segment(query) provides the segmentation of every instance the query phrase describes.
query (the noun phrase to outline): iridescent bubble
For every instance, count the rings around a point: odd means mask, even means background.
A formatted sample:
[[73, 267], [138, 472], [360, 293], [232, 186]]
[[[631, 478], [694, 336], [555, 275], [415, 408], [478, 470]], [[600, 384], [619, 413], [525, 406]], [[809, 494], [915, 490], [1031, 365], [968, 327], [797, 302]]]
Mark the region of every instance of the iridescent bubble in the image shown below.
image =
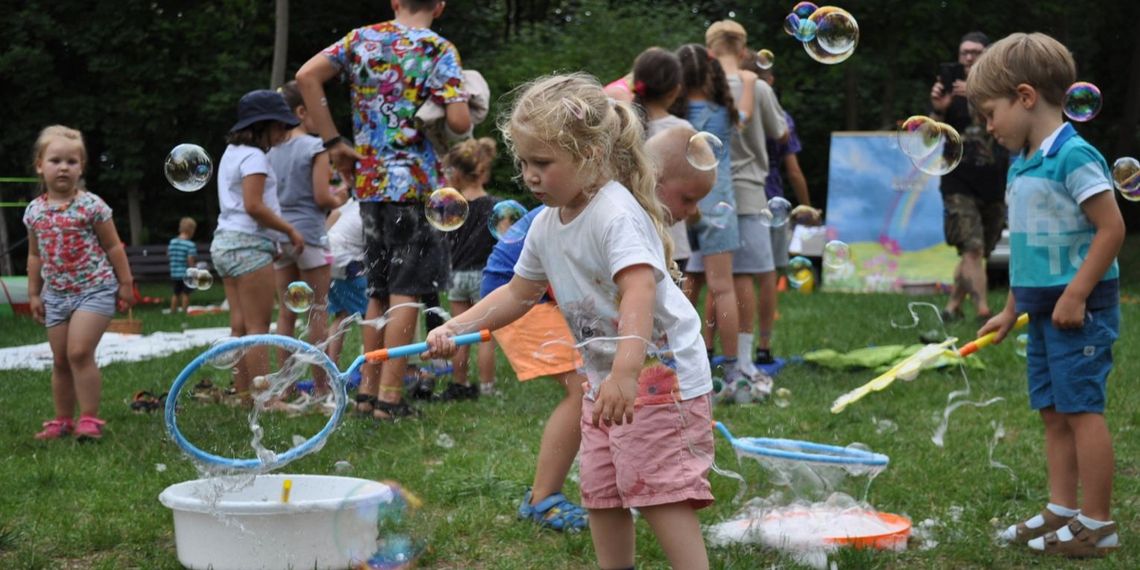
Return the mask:
[[710, 225], [719, 229], [725, 228], [736, 214], [734, 206], [730, 203], [725, 201], [721, 201], [716, 204], [712, 211], [702, 216], [707, 220]]
[[468, 216], [469, 206], [466, 200], [458, 190], [450, 187], [445, 187], [434, 191], [429, 197], [425, 205], [425, 210], [427, 221], [438, 230], [445, 232], [453, 231], [462, 226]]
[[1063, 106], [1064, 115], [1073, 121], [1085, 122], [1094, 118], [1100, 112], [1103, 102], [1101, 92], [1098, 87], [1091, 83], [1085, 82], [1076, 82], [1066, 90]]
[[686, 149], [686, 159], [696, 169], [706, 171], [715, 169], [718, 165], [724, 150], [724, 143], [717, 137], [710, 133], [702, 131], [695, 134], [689, 139]]
[[[207, 362], [211, 366], [221, 369], [229, 369], [234, 367], [240, 360], [246, 349], [244, 348], [236, 348], [221, 352], [211, 357]], [[236, 340], [234, 337], [224, 337], [215, 340], [211, 344], [211, 349]]]
[[773, 402], [777, 407], [786, 408], [790, 406], [792, 393], [788, 388], [780, 387], [775, 390], [772, 394], [773, 398]]
[[515, 200], [504, 200], [495, 204], [488, 220], [488, 229], [495, 238], [506, 243], [515, 243], [522, 237], [519, 232], [512, 232], [508, 231], [515, 223], [527, 214], [527, 209]]
[[196, 289], [198, 285], [198, 274], [199, 270], [196, 268], [190, 267], [187, 268], [183, 279], [183, 283], [187, 288]]
[[193, 192], [199, 190], [208, 183], [213, 171], [212, 159], [202, 147], [191, 144], [179, 144], [171, 150], [166, 159], [164, 165], [165, 176], [172, 186], [183, 192]]
[[314, 301], [314, 291], [305, 281], [294, 281], [288, 285], [284, 297], [284, 305], [291, 311], [295, 313], [302, 313], [307, 311], [311, 308]]
[[[833, 56], [841, 56], [845, 59], [850, 56], [858, 43], [859, 35], [859, 29], [856, 20], [848, 11], [832, 6], [825, 6], [812, 13], [809, 20], [816, 25], [814, 40], [823, 51]], [[842, 60], [836, 61], [820, 61], [824, 63], [837, 63]]]
[[924, 158], [936, 151], [940, 142], [941, 129], [937, 127], [937, 121], [929, 117], [921, 115], [916, 115], [908, 118], [900, 124], [897, 134], [898, 142], [901, 151], [912, 160]]
[[368, 481], [351, 490], [342, 500], [333, 520], [333, 537], [337, 546], [351, 562], [351, 568], [358, 570], [392, 570], [412, 568], [426, 546], [424, 541], [415, 537], [423, 521], [416, 521], [421, 500], [397, 484], [389, 481], [379, 482]]
[[774, 54], [771, 50], [765, 49], [760, 49], [756, 55], [756, 64], [759, 69], [766, 70], [773, 67], [775, 58]]
[[209, 290], [214, 283], [214, 279], [212, 275], [208, 270], [199, 269], [197, 270], [196, 285], [197, 289], [202, 291]]
[[825, 266], [832, 268], [839, 269], [851, 262], [851, 255], [850, 246], [844, 242], [837, 240], [831, 240], [824, 245], [823, 262]]
[[1112, 169], [1112, 174], [1115, 187], [1126, 200], [1133, 201], [1140, 201], [1140, 161], [1132, 157], [1122, 157], [1114, 162]]
[[792, 287], [797, 289], [806, 283], [814, 279], [812, 262], [808, 258], [801, 256], [794, 256], [789, 262], [786, 270], [788, 282]]
[[794, 13], [792, 13], [785, 18], [784, 25], [784, 31], [800, 42], [808, 42], [814, 39], [816, 32], [816, 24], [806, 17], [802, 18]]
[[912, 163], [921, 171], [931, 175], [938, 176], [944, 175], [955, 169], [962, 159], [964, 148], [962, 138], [954, 128], [946, 123], [936, 122], [934, 126], [939, 140], [939, 149], [922, 158], [911, 158]]
[[765, 209], [760, 212], [760, 220], [761, 224], [767, 227], [781, 227], [787, 224], [790, 218], [792, 207], [791, 203], [783, 197], [778, 196], [770, 198]]
[[1014, 345], [1014, 349], [1016, 354], [1021, 357], [1027, 357], [1027, 354], [1029, 342], [1029, 335], [1023, 332], [1016, 337]]
[[811, 2], [803, 1], [794, 5], [791, 11], [791, 13], [802, 19], [806, 19], [810, 17], [819, 9], [817, 5]]

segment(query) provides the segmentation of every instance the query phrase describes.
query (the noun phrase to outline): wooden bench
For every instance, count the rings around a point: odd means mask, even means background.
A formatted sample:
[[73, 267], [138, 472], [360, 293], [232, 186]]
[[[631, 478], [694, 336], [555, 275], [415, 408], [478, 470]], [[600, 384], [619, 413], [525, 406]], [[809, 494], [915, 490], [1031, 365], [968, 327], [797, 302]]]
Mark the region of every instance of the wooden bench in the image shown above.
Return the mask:
[[[159, 245], [127, 246], [125, 247], [133, 277], [137, 281], [170, 281], [169, 259], [167, 255], [168, 246], [164, 244]], [[207, 268], [213, 271], [209, 249], [209, 244], [198, 243], [195, 257], [195, 263], [207, 262]]]

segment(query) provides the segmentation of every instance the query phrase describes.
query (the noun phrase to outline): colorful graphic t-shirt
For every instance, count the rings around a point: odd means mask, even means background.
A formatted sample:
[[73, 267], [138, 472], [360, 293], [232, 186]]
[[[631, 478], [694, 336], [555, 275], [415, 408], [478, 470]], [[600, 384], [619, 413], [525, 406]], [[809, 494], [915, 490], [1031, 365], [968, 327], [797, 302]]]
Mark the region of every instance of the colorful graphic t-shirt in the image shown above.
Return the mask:
[[441, 174], [439, 162], [423, 131], [416, 128], [414, 116], [419, 107], [429, 99], [441, 105], [467, 101], [467, 96], [462, 87], [462, 72], [459, 53], [451, 43], [429, 29], [408, 27], [390, 21], [353, 30], [323, 52], [340, 71], [342, 79], [350, 84], [355, 148], [364, 158], [357, 163], [354, 185], [355, 195], [362, 201], [405, 202], [422, 200], [436, 188]]
[[69, 203], [62, 205], [49, 204], [46, 193], [38, 197], [26, 207], [23, 221], [29, 232], [35, 235], [38, 243], [38, 252], [42, 262], [42, 275], [46, 287], [56, 292], [75, 293], [117, 283], [113, 270], [95, 232], [95, 224], [112, 220], [112, 210], [102, 199], [90, 192], [81, 191]]

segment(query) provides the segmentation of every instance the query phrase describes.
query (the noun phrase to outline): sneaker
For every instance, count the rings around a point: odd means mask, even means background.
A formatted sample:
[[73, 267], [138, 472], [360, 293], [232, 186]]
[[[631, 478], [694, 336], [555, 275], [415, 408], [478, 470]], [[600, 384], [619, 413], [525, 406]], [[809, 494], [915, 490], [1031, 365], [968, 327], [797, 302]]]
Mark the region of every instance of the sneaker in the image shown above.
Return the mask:
[[94, 416], [82, 416], [75, 429], [75, 435], [80, 440], [96, 440], [101, 439], [103, 428], [106, 422]]
[[434, 377], [428, 376], [421, 376], [406, 387], [406, 393], [411, 399], [418, 400], [429, 401], [433, 399], [436, 382]]
[[755, 355], [754, 364], [759, 365], [770, 365], [776, 363], [770, 349], [756, 349]]
[[47, 421], [42, 424], [43, 430], [34, 435], [36, 440], [50, 440], [59, 439], [68, 435], [72, 432], [74, 427], [71, 418], [65, 419], [55, 419]]
[[448, 383], [444, 391], [435, 397], [436, 400], [443, 401], [477, 400], [480, 394], [480, 390], [478, 385], [460, 385], [456, 383]]
[[534, 522], [542, 527], [558, 531], [573, 532], [578, 532], [588, 527], [588, 511], [570, 501], [562, 493], [557, 492], [548, 496], [535, 505], [531, 505], [532, 491], [528, 488], [518, 509], [518, 518]]

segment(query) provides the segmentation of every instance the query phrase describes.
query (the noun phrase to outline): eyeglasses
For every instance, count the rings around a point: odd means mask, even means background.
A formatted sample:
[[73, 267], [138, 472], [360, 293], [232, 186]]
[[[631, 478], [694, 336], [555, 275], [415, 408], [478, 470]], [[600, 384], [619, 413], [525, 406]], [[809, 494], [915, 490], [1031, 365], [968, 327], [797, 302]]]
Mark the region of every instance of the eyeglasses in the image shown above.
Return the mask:
[[977, 57], [981, 55], [984, 50], [960, 50], [959, 55], [964, 57], [969, 56]]

